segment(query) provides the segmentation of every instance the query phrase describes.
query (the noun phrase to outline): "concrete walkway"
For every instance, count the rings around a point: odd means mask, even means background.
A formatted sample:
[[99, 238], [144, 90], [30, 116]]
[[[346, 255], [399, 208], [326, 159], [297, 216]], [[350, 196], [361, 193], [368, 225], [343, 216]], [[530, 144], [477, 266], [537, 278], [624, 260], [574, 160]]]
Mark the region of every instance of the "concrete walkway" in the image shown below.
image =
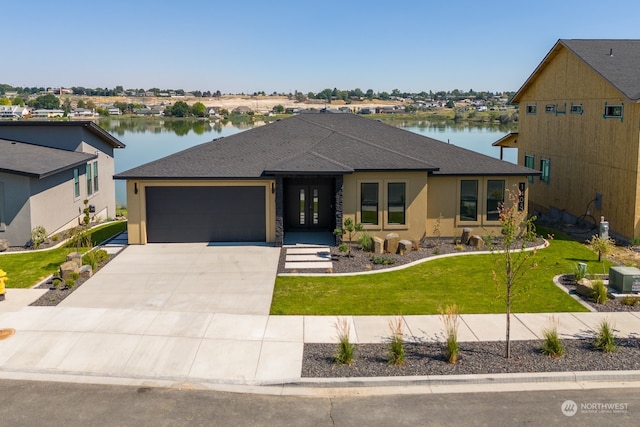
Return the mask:
[[[0, 303], [0, 329], [13, 328], [17, 333], [0, 342], [0, 378], [35, 379], [224, 389], [233, 385], [242, 385], [244, 391], [283, 393], [283, 384], [339, 384], [340, 380], [312, 380], [300, 378], [304, 343], [336, 343], [335, 316], [269, 316], [269, 307], [280, 249], [266, 246], [230, 247], [185, 244], [130, 246], [61, 304], [55, 307], [30, 307], [26, 298], [17, 307], [18, 290], [8, 289], [6, 301]], [[568, 339], [591, 337], [602, 319], [610, 319], [618, 337], [639, 337], [640, 313], [557, 313], [551, 314], [515, 314], [512, 318], [512, 340], [540, 339], [552, 316], [558, 321], [561, 338]], [[504, 340], [505, 315], [461, 315], [459, 341], [489, 341]], [[388, 316], [347, 316], [354, 344], [386, 342], [389, 334]], [[419, 342], [444, 340], [444, 330], [439, 316], [403, 316], [406, 339]], [[404, 380], [406, 384], [423, 384], [428, 378], [363, 379], [360, 384], [389, 384]], [[607, 379], [622, 374], [625, 380], [640, 379], [640, 372], [605, 373]], [[566, 378], [576, 382], [577, 373], [544, 374], [544, 378]], [[503, 376], [501, 381], [522, 380], [522, 375]], [[478, 383], [478, 376], [471, 376], [468, 383]], [[453, 378], [457, 385], [465, 379]], [[274, 390], [267, 385], [282, 385]], [[496, 375], [488, 383], [496, 384]], [[540, 383], [540, 377], [529, 382]]]

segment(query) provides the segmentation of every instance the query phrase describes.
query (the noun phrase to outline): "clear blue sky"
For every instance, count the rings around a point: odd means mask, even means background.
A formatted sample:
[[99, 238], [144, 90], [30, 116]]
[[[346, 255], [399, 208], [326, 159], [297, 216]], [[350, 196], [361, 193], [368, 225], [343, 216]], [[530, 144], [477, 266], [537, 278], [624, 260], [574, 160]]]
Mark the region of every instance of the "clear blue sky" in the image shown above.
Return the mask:
[[2, 0], [0, 11], [3, 40], [0, 50], [0, 82], [16, 86], [62, 86], [150, 88], [220, 91], [224, 93], [319, 91], [325, 88], [415, 91], [467, 89], [495, 91], [517, 90], [559, 38], [640, 38], [640, 0], [562, 0], [511, 1], [349, 0], [258, 0], [184, 0], [180, 1], [116, 0], [42, 0], [16, 1]]

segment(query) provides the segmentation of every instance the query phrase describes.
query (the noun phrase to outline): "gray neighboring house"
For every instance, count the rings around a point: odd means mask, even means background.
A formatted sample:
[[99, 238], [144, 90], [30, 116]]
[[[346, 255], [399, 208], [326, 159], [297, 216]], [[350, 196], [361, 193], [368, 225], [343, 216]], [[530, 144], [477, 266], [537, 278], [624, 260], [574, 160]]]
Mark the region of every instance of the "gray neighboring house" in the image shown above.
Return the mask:
[[89, 121], [57, 122], [33, 121], [0, 122], [0, 239], [8, 240], [10, 246], [22, 246], [29, 243], [32, 229], [41, 225], [51, 234], [79, 225], [84, 207], [84, 200], [88, 200], [92, 217], [104, 219], [115, 215], [114, 148], [124, 148], [124, 144], [94, 123]]

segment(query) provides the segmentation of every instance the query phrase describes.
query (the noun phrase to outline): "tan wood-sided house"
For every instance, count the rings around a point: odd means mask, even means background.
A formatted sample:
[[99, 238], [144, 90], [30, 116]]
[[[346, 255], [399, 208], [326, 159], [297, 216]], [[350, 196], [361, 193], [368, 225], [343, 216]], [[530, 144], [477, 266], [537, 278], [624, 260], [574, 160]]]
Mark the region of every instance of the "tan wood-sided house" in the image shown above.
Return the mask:
[[526, 208], [526, 177], [536, 171], [455, 146], [350, 113], [317, 112], [298, 115], [197, 146], [118, 174], [114, 178], [127, 181], [128, 234], [130, 243], [167, 242], [259, 241], [282, 245], [286, 233], [302, 231], [331, 232], [348, 218], [362, 224], [369, 233], [383, 238], [390, 232], [397, 232], [402, 239], [419, 240], [432, 234], [438, 225], [441, 237], [459, 235], [466, 226], [481, 234], [496, 231], [499, 225], [498, 208], [508, 189], [524, 189], [520, 207]]
[[575, 221], [584, 216], [591, 222], [599, 222], [602, 215], [608, 220], [612, 234], [631, 239], [640, 238], [640, 60], [640, 40], [566, 40], [561, 39], [554, 46], [515, 95], [512, 102], [519, 104], [518, 163], [539, 170], [542, 175], [530, 179], [529, 188], [530, 209], [551, 215], [565, 222]]

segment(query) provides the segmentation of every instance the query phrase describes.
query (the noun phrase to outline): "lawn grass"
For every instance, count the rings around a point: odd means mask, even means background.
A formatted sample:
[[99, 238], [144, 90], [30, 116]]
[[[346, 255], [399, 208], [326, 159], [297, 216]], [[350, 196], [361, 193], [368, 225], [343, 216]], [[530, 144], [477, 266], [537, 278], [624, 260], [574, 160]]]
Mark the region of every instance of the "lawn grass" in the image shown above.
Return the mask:
[[[272, 315], [401, 315], [438, 314], [440, 307], [456, 304], [462, 313], [505, 313], [505, 303], [501, 295], [502, 289], [497, 287], [492, 278], [495, 263], [492, 255], [472, 255], [438, 259], [398, 271], [368, 275], [307, 277], [301, 276], [279, 276], [276, 280], [271, 309]], [[552, 278], [559, 274], [572, 273], [578, 261], [587, 263], [589, 273], [600, 273], [611, 264], [606, 261], [600, 264], [595, 253], [583, 245], [556, 232], [548, 248], [536, 252], [538, 266], [526, 276], [523, 283], [528, 290], [514, 297], [512, 303], [512, 312], [558, 312], [587, 311], [583, 306], [553, 284]], [[545, 237], [550, 230], [539, 229]]]
[[[4, 254], [0, 256], [0, 268], [6, 272], [9, 279], [7, 283], [7, 288], [30, 288], [45, 278], [58, 270], [61, 264], [65, 261], [68, 254], [76, 250], [69, 242], [68, 244], [54, 249], [27, 252], [12, 254]], [[92, 243], [96, 245], [113, 236], [118, 234], [126, 229], [127, 223], [124, 221], [105, 224], [92, 230]]]

